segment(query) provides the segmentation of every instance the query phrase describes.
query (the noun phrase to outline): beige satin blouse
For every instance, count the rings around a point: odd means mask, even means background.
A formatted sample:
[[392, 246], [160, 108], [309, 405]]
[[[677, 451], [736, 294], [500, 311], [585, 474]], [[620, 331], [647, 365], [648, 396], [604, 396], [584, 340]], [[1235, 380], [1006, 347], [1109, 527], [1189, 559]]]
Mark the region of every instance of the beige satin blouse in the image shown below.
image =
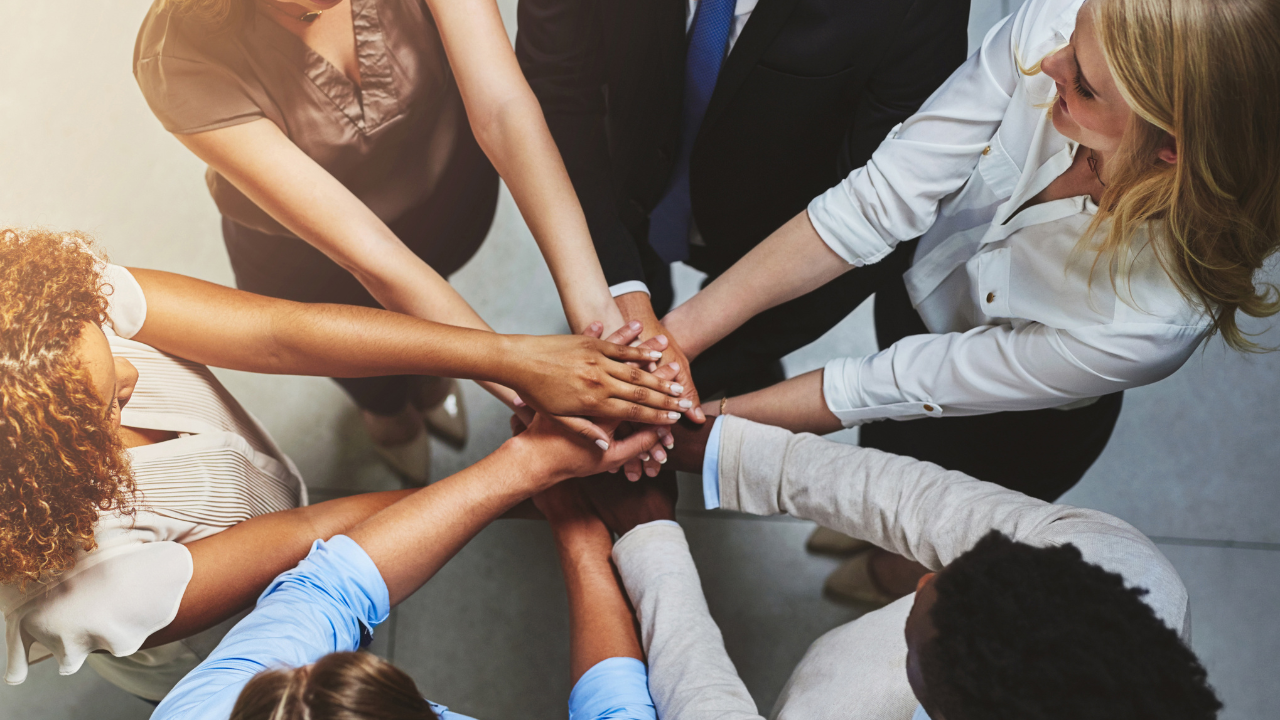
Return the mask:
[[[348, 188], [382, 220], [390, 222], [431, 195], [450, 158], [465, 112], [434, 21], [423, 0], [350, 0], [362, 85], [358, 86], [297, 37], [270, 19], [262, 8], [242, 30], [214, 32], [195, 19], [174, 14], [162, 0], [155, 0], [141, 27], [134, 50], [134, 75], [153, 113], [170, 133], [192, 134], [269, 118], [302, 150]], [[210, 167], [206, 174], [207, 184], [220, 212], [243, 225], [272, 235], [294, 236]]]

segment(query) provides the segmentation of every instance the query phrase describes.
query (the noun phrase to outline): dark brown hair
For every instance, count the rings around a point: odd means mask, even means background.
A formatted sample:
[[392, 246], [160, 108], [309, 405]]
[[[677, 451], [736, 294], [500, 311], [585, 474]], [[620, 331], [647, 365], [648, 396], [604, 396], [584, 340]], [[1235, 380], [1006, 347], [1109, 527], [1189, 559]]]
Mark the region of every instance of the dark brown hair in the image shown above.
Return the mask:
[[135, 489], [125, 450], [106, 414], [106, 407], [75, 352], [86, 323], [101, 324], [106, 318], [107, 302], [103, 295], [102, 260], [93, 254], [93, 244], [85, 235], [36, 229], [0, 229], [0, 584], [39, 580], [74, 566], [77, 551], [95, 549], [94, 530], [100, 514], [114, 509], [124, 512]]
[[254, 677], [242, 690], [230, 716], [230, 720], [439, 720], [431, 706], [422, 696], [412, 678], [389, 662], [365, 652], [341, 652], [328, 655], [311, 665], [297, 668], [265, 671]]

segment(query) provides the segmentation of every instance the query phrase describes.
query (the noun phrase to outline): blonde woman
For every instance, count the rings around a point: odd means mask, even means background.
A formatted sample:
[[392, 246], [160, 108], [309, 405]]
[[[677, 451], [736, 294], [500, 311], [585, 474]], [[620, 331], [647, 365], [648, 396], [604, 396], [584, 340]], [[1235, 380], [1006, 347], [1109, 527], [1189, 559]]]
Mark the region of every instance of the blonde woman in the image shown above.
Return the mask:
[[[1217, 333], [1236, 350], [1254, 347], [1238, 325], [1237, 314], [1266, 318], [1280, 309], [1274, 288], [1254, 279], [1280, 239], [1280, 3], [1264, 0], [1030, 0], [988, 33], [980, 49], [911, 117], [889, 135], [867, 164], [822, 196], [691, 301], [664, 320], [692, 357], [755, 314], [851, 272], [867, 275], [866, 296], [876, 292], [877, 355], [831, 360], [825, 368], [720, 405], [724, 412], [795, 430], [823, 432], [891, 418], [862, 428], [862, 444], [929, 461], [1051, 501], [1076, 483], [1103, 449], [1118, 415], [1122, 391], [1158, 381], [1179, 369], [1206, 337]], [[882, 553], [863, 553], [838, 570], [827, 586], [839, 594], [879, 603], [910, 591], [921, 571]]]
[[[148, 105], [167, 130], [208, 165], [207, 183], [223, 218], [222, 229], [239, 288], [289, 300], [382, 307], [442, 323], [488, 330], [487, 326], [445, 279], [474, 255], [490, 227], [501, 174], [543, 252], [574, 333], [599, 319], [610, 332], [623, 324], [594, 251], [584, 216], [537, 102], [522, 75], [493, 0], [155, 0], [138, 33], [133, 70]], [[425, 480], [428, 447], [422, 416], [437, 435], [458, 445], [466, 439], [457, 389], [449, 382], [395, 376], [338, 380], [362, 409], [370, 435], [391, 465], [412, 479]], [[605, 443], [608, 437], [579, 420], [575, 426]], [[500, 398], [511, 404], [511, 392], [499, 391]]]
[[[214, 647], [228, 626], [216, 627], [249, 606], [272, 578], [301, 561], [314, 540], [344, 532], [404, 496], [403, 492], [368, 494], [307, 506], [305, 485], [290, 459], [205, 366], [211, 365], [255, 372], [355, 377], [395, 373], [444, 374], [502, 383], [548, 413], [629, 416], [638, 411], [651, 423], [672, 411], [633, 406], [637, 389], [675, 403], [666, 380], [626, 365], [643, 361], [657, 351], [617, 345], [635, 339], [638, 327], [610, 338], [510, 336], [436, 324], [385, 310], [292, 302], [266, 298], [172, 274], [107, 265], [85, 250], [88, 240], [75, 234], [0, 229], [0, 579], [0, 609], [7, 627], [7, 683], [21, 683], [31, 661], [54, 656], [63, 675], [76, 672], [86, 662], [115, 685], [156, 702]], [[610, 371], [656, 388], [657, 393], [607, 375]], [[618, 442], [604, 456], [618, 458]]]

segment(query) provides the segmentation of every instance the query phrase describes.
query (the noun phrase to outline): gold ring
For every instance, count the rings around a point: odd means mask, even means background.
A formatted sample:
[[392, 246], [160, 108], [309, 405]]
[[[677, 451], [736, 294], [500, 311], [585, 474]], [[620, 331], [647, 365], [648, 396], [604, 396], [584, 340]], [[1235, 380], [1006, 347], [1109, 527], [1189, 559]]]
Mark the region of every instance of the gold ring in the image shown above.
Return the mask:
[[728, 398], [726, 395], [720, 402], [719, 411], [719, 415], [726, 415], [726, 409]]

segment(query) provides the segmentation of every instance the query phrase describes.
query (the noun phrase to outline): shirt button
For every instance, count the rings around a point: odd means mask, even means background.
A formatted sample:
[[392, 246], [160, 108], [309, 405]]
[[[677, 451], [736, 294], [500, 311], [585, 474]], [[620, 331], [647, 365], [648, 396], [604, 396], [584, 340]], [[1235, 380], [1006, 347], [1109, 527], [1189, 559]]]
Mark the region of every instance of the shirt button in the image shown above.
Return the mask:
[[986, 301], [987, 303], [991, 303], [994, 301], [995, 297], [995, 293], [993, 292], [989, 292], [986, 296]]
[[991, 146], [987, 145], [982, 152], [983, 155], [989, 155], [991, 151]]
[[932, 412], [934, 411], [934, 407], [932, 405], [926, 404], [923, 407], [924, 411], [928, 412]]

